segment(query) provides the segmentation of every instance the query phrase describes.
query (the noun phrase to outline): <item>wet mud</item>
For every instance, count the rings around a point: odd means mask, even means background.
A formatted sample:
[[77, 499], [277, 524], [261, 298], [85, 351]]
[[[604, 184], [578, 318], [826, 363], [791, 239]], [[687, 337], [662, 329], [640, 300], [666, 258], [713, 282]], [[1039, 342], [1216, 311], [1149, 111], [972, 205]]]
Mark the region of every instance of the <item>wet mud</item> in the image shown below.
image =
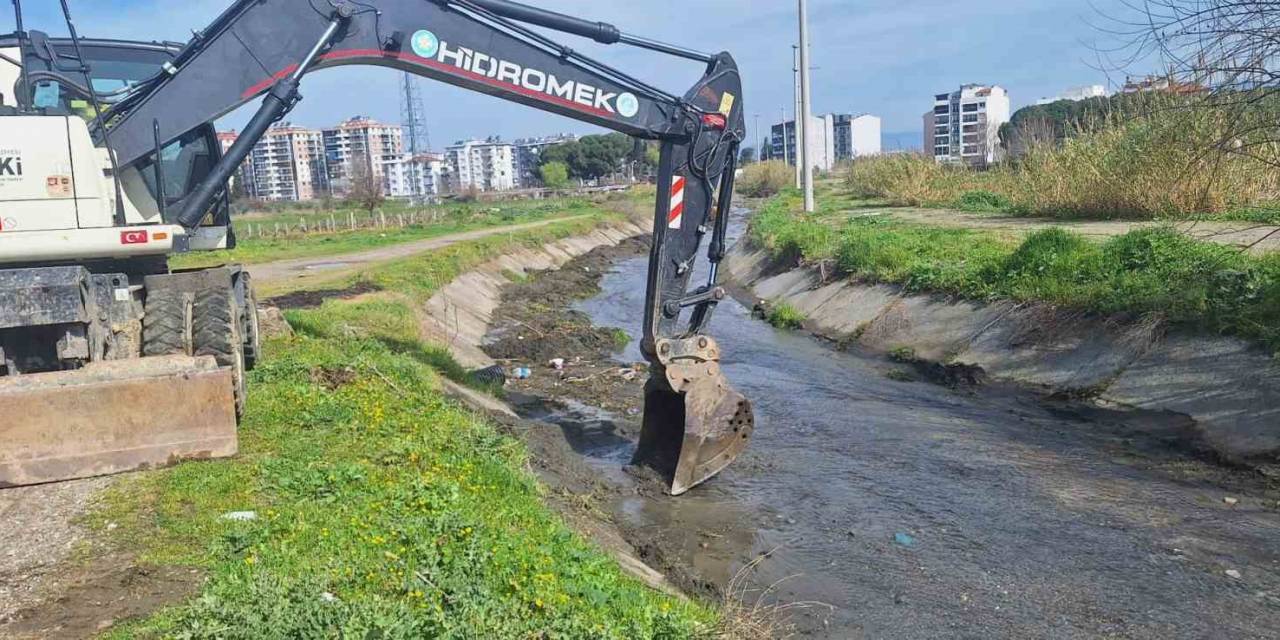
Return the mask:
[[[641, 557], [691, 594], [781, 605], [802, 638], [977, 638], [1275, 638], [1280, 630], [1280, 482], [1250, 470], [1223, 465], [1173, 445], [1189, 426], [1184, 415], [1119, 411], [988, 383], [964, 372], [935, 372], [834, 346], [801, 333], [775, 330], [734, 300], [721, 304], [710, 331], [722, 343], [725, 374], [755, 403], [758, 426], [748, 451], [723, 474], [680, 498], [667, 498], [656, 484], [626, 472], [638, 428], [644, 375], [637, 346], [645, 266], [644, 255], [603, 252], [511, 288], [492, 335], [491, 354], [533, 371], [531, 379], [510, 381], [507, 394], [523, 417], [541, 422], [534, 454], [558, 448], [560, 453], [535, 465], [575, 464], [596, 511], [608, 515]], [[617, 352], [600, 337], [615, 327], [629, 333], [633, 341]], [[536, 302], [546, 300], [547, 313], [569, 317], [541, 320]], [[579, 343], [561, 342], [562, 334], [582, 332]], [[566, 359], [561, 371], [547, 364], [552, 357]]]

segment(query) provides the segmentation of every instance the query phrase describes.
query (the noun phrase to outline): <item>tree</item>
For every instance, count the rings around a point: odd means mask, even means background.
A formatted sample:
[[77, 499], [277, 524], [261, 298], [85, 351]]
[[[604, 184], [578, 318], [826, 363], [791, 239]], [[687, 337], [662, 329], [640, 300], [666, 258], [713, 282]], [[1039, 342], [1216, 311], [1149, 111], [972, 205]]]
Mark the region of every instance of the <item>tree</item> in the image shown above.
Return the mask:
[[634, 149], [633, 139], [620, 132], [603, 135], [593, 135], [585, 136], [575, 141], [561, 143], [548, 148], [541, 154], [541, 164], [556, 162], [563, 163], [568, 169], [570, 177], [591, 180], [620, 171]]
[[363, 158], [355, 158], [352, 163], [349, 178], [349, 184], [348, 199], [371, 214], [379, 206], [385, 201], [384, 192], [381, 177], [372, 170], [367, 160]]
[[566, 188], [569, 184], [569, 173], [568, 168], [565, 163], [557, 161], [543, 163], [539, 169], [542, 181], [545, 187], [552, 189], [561, 189]]
[[755, 148], [748, 146], [740, 148], [739, 157], [739, 165], [744, 166], [752, 163], [756, 161], [756, 156], [757, 156]]
[[1135, 0], [1123, 3], [1105, 30], [1118, 41], [1099, 47], [1116, 70], [1127, 70], [1136, 64], [1150, 65], [1154, 61], [1165, 69], [1161, 73], [1126, 82], [1126, 91], [1163, 94], [1177, 98], [1172, 108], [1196, 110], [1217, 120], [1218, 133], [1203, 149], [1208, 154], [1246, 156], [1280, 166], [1280, 132], [1275, 125], [1280, 108], [1280, 66], [1274, 63], [1280, 55], [1280, 2], [1265, 0]]

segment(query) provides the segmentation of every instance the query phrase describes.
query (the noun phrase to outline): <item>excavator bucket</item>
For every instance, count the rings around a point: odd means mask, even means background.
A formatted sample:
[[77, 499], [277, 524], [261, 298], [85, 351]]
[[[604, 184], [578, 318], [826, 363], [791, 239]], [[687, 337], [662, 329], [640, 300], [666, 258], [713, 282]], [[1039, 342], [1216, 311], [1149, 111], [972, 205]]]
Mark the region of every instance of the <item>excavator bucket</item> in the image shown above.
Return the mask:
[[231, 369], [218, 366], [212, 357], [195, 358], [178, 355], [91, 363], [78, 370], [0, 377], [0, 403], [6, 414], [0, 425], [0, 487], [17, 486], [102, 475], [171, 464], [181, 460], [232, 456], [237, 452], [236, 421]]
[[[690, 354], [670, 359], [661, 373], [654, 371], [646, 385], [642, 432], [633, 463], [648, 466], [658, 471], [669, 483], [670, 495], [679, 495], [714, 476], [733, 462], [746, 447], [754, 428], [754, 418], [749, 400], [730, 386], [719, 368], [717, 349], [709, 338], [699, 337], [703, 347], [698, 355]], [[672, 343], [664, 343], [670, 354]]]

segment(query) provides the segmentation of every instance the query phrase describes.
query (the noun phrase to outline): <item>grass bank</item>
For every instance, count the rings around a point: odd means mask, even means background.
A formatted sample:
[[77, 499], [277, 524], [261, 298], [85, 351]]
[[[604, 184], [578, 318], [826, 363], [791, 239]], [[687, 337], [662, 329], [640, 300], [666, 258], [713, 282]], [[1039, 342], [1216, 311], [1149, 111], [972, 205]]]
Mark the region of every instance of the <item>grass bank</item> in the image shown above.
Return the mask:
[[[344, 230], [333, 232], [316, 231], [308, 233], [294, 232], [277, 236], [267, 235], [245, 235], [244, 230], [250, 223], [257, 229], [271, 230], [274, 224], [280, 223], [296, 229], [302, 220], [312, 229], [318, 229], [329, 220], [330, 212], [306, 212], [274, 214], [240, 219], [236, 223], [241, 232], [234, 250], [190, 253], [177, 256], [170, 263], [176, 268], [195, 268], [235, 262], [249, 264], [289, 259], [336, 255], [478, 229], [579, 215], [597, 210], [598, 204], [587, 199], [573, 198], [533, 201], [513, 201], [484, 206], [472, 204], [451, 204], [433, 208], [434, 221], [397, 228]], [[346, 211], [337, 214], [339, 228], [347, 222]]]
[[[248, 413], [241, 429], [241, 455], [231, 460], [194, 463], [128, 477], [113, 488], [92, 523], [105, 536], [134, 547], [144, 563], [201, 567], [208, 577], [197, 599], [111, 631], [108, 637], [263, 638], [355, 637], [370, 638], [682, 638], [708, 635], [717, 616], [704, 607], [653, 592], [623, 573], [612, 560], [573, 534], [544, 504], [521, 443], [442, 397], [439, 377], [462, 373], [443, 350], [419, 342], [416, 308], [438, 288], [466, 270], [518, 245], [532, 246], [584, 232], [606, 217], [601, 214], [504, 237], [485, 238], [382, 266], [363, 276], [386, 289], [365, 297], [287, 313], [297, 335], [268, 340], [265, 359], [251, 375]], [[222, 514], [253, 510], [255, 519], [233, 521]]]
[[1232, 334], [1260, 341], [1272, 349], [1280, 351], [1280, 255], [1253, 257], [1234, 248], [1197, 241], [1166, 228], [1139, 229], [1098, 243], [1057, 227], [1033, 233], [1021, 241], [990, 232], [944, 228], [901, 222], [885, 216], [861, 216], [846, 207], [857, 200], [848, 194], [822, 194], [823, 206], [815, 214], [804, 214], [799, 194], [792, 189], [766, 202], [751, 224], [752, 239], [777, 254], [794, 256], [809, 262], [825, 261], [843, 275], [865, 281], [897, 284], [912, 292], [940, 292], [981, 300], [1007, 299], [1050, 303], [1104, 314], [1155, 315], [1169, 322], [1208, 333]]

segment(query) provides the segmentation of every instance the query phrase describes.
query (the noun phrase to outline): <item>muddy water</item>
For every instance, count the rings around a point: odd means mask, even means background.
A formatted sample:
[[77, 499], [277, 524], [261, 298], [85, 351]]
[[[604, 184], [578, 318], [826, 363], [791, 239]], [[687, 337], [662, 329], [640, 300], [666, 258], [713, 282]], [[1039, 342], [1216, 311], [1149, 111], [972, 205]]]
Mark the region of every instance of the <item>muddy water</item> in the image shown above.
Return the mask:
[[[774, 330], [733, 301], [719, 308], [712, 327], [724, 350], [726, 375], [755, 402], [758, 425], [749, 452], [720, 477], [679, 499], [638, 495], [625, 500], [620, 518], [662, 563], [722, 589], [738, 574], [746, 602], [816, 603], [789, 610], [803, 635], [822, 638], [1095, 637], [1175, 638], [1280, 637], [1280, 515], [1264, 483], [1245, 474], [1192, 458], [1141, 432], [1171, 433], [1186, 425], [1175, 417], [1122, 415], [1047, 404], [1032, 395], [988, 389], [975, 393], [889, 378], [883, 359], [842, 352], [802, 334]], [[601, 294], [578, 305], [599, 325], [621, 327], [638, 336], [644, 286], [645, 258], [620, 261], [605, 277]], [[580, 405], [555, 415], [576, 447], [608, 476], [620, 473], [633, 444], [616, 433], [610, 416]], [[634, 344], [620, 359], [639, 360]]]

